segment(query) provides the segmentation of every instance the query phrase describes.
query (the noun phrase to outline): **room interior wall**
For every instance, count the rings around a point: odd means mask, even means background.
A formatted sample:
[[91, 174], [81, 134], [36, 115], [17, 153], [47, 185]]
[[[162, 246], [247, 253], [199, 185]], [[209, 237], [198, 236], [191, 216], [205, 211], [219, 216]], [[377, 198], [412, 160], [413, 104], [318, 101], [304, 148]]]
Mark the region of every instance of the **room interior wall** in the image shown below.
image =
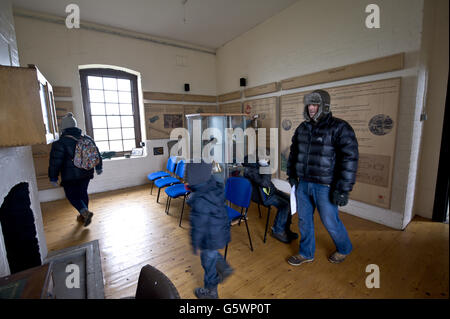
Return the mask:
[[[420, 113], [423, 103], [424, 76], [420, 69], [423, 0], [376, 1], [380, 11], [380, 29], [367, 29], [364, 22], [368, 14], [365, 11], [366, 3], [354, 0], [331, 1], [320, 0], [316, 1], [299, 1], [251, 30], [226, 44], [217, 50], [217, 87], [218, 95], [239, 90], [239, 77], [248, 77], [248, 88], [306, 74], [403, 52], [405, 53], [405, 66], [403, 70], [311, 86], [293, 90], [300, 91], [337, 86], [396, 77], [402, 77], [398, 126], [393, 174], [391, 209], [384, 209], [352, 200], [342, 211], [398, 229], [403, 229], [408, 223], [403, 217], [411, 215], [414, 188], [407, 184], [415, 181], [419, 143], [413, 139], [419, 137], [421, 130]], [[291, 93], [292, 91], [282, 91], [274, 95]]]
[[[173, 47], [105, 33], [82, 29], [68, 29], [62, 25], [14, 15], [21, 65], [36, 64], [52, 85], [72, 87], [74, 114], [81, 129], [85, 128], [78, 66], [91, 64], [116, 66], [129, 69], [140, 73], [142, 90], [157, 92], [184, 93], [184, 83], [190, 84], [192, 94], [209, 95], [216, 95], [215, 55], [182, 48]], [[167, 157], [167, 140], [147, 140], [147, 156], [139, 158], [105, 160], [103, 174], [94, 178], [89, 187], [89, 193], [101, 192], [148, 183], [146, 176], [153, 171], [164, 169]], [[39, 191], [39, 198], [41, 202], [65, 198], [62, 188]], [[152, 146], [165, 146], [165, 156], [153, 156]], [[184, 65], [177, 65], [178, 57], [184, 57]], [[142, 122], [144, 111], [141, 98], [140, 112]], [[145, 128], [142, 135], [145, 140]]]
[[[427, 217], [434, 192], [435, 177], [426, 174], [418, 176], [418, 172], [430, 161], [422, 155], [419, 169], [419, 154], [423, 123], [420, 116], [426, 97], [429, 119], [425, 124], [423, 139], [424, 151], [420, 154], [434, 154], [438, 141], [429, 142], [439, 129], [433, 124], [441, 112], [443, 78], [448, 74], [448, 31], [443, 37], [447, 42], [424, 40], [423, 34], [428, 20], [424, 18], [424, 3], [429, 6], [431, 0], [381, 0], [377, 2], [381, 10], [381, 28], [368, 30], [365, 25], [366, 14], [365, 9], [366, 3], [356, 0], [329, 1], [325, 0], [311, 1], [304, 0], [298, 2], [218, 49], [216, 56], [182, 49], [172, 48], [85, 30], [69, 30], [62, 26], [21, 17], [15, 17], [21, 63], [36, 63], [54, 84], [73, 87], [75, 115], [83, 117], [77, 65], [94, 63], [116, 65], [138, 71], [142, 74], [143, 90], [182, 93], [182, 83], [190, 82], [193, 93], [210, 95], [227, 93], [239, 89], [239, 78], [246, 77], [248, 88], [322, 70], [399, 53], [405, 51], [405, 66], [403, 70], [322, 84], [273, 94], [277, 96], [287, 93], [398, 77], [402, 78], [393, 180], [391, 209], [385, 209], [353, 201], [341, 210], [351, 214], [399, 229], [406, 227], [415, 212]], [[132, 160], [134, 178], [129, 179], [127, 174], [116, 176], [105, 174], [94, 179], [89, 192], [103, 191], [145, 183], [146, 172], [164, 167], [161, 159], [154, 168], [152, 159], [119, 159], [106, 163], [106, 172], [126, 171]], [[436, 25], [433, 30], [434, 38], [438, 38], [448, 22], [448, 3], [444, 0], [438, 5]], [[52, 200], [63, 197], [61, 190], [40, 191], [40, 201]], [[188, 66], [181, 67], [176, 65], [176, 58], [181, 55], [187, 56]], [[430, 67], [424, 61], [424, 51], [433, 54]], [[447, 72], [439, 63], [447, 56]]]

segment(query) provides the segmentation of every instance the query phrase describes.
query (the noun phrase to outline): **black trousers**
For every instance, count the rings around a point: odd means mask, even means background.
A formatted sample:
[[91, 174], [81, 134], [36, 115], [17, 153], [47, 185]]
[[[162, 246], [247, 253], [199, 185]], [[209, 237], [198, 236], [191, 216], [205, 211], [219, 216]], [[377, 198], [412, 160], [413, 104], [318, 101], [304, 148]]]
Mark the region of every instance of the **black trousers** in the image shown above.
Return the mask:
[[64, 181], [63, 186], [66, 197], [74, 208], [80, 213], [88, 209], [89, 199], [87, 190], [90, 180], [89, 178], [85, 179], [70, 181]]

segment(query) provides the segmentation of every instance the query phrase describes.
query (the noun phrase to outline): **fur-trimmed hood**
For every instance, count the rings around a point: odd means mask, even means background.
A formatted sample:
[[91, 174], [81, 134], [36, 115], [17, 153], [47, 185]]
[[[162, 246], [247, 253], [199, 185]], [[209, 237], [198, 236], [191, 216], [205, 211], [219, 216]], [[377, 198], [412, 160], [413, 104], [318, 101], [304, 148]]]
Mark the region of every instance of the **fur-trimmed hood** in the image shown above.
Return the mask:
[[[330, 112], [330, 96], [328, 92], [324, 90], [316, 90], [304, 96], [304, 116], [305, 120], [309, 122], [311, 121], [318, 122]], [[318, 104], [319, 108], [317, 112], [312, 119], [309, 115], [308, 108], [309, 104]]]

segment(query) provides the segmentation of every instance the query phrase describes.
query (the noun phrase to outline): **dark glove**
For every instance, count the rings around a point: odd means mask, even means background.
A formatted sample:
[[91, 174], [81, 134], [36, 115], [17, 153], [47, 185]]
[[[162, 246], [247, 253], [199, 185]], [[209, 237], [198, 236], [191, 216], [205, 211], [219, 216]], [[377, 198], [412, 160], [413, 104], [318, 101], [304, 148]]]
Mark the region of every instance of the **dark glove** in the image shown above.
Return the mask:
[[344, 192], [336, 190], [335, 190], [332, 192], [331, 201], [334, 205], [343, 206], [347, 205], [348, 201], [348, 192]]
[[289, 178], [289, 183], [292, 189], [292, 185], [293, 186], [297, 187], [298, 181], [296, 178]]

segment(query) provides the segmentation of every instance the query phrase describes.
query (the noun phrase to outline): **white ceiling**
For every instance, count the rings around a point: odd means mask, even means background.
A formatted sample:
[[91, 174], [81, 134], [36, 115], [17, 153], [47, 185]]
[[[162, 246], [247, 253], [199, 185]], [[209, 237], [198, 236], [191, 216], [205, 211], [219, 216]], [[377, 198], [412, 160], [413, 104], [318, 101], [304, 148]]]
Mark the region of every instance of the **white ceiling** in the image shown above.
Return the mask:
[[78, 5], [80, 9], [80, 21], [92, 22], [169, 39], [181, 41], [205, 47], [211, 49], [216, 49], [291, 5], [298, 0], [147, 0], [16, 0], [12, 0], [13, 5], [30, 10], [62, 16], [67, 16], [65, 9], [67, 5], [73, 3]]

